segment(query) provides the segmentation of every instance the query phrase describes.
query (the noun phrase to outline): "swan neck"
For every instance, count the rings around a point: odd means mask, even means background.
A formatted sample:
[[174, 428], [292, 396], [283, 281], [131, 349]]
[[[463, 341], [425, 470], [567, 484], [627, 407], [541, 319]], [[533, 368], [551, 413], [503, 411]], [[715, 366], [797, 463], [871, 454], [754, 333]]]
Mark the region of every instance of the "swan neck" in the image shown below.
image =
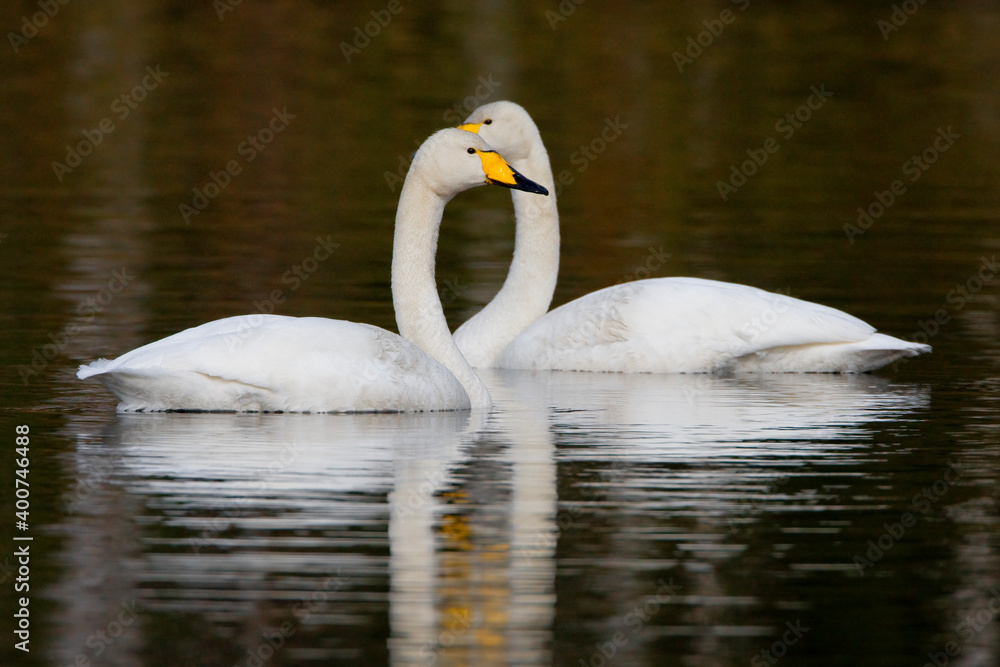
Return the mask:
[[527, 157], [512, 165], [523, 173], [535, 175], [548, 190], [550, 195], [545, 196], [514, 190], [512, 194], [516, 224], [514, 257], [504, 288], [517, 293], [518, 297], [528, 296], [528, 291], [532, 293], [534, 305], [542, 310], [536, 317], [546, 312], [551, 302], [557, 280], [560, 254], [560, 238], [556, 188], [548, 156], [540, 138]]
[[435, 259], [439, 230], [445, 206], [451, 197], [444, 197], [436, 193], [412, 169], [402, 187], [395, 225], [391, 278], [394, 310], [400, 335], [415, 344], [445, 366], [458, 379], [468, 394], [473, 408], [491, 408], [492, 402], [486, 386], [476, 374], [455, 343], [449, 330], [435, 282]]
[[555, 184], [547, 153], [539, 135], [525, 158], [509, 160], [514, 168], [547, 188], [550, 194], [546, 196], [512, 190], [516, 226], [513, 259], [504, 284], [491, 302], [456, 332], [456, 338], [471, 362], [478, 367], [495, 366], [505, 348], [518, 334], [547, 312], [552, 300], [558, 276], [560, 248], [559, 220]]

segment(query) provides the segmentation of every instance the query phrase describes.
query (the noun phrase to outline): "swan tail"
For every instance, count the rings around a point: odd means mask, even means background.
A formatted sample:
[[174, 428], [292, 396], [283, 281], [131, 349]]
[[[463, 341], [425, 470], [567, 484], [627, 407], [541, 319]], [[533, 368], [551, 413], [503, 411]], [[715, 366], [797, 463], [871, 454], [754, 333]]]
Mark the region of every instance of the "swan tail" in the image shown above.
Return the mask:
[[864, 340], [847, 343], [832, 343], [774, 347], [740, 357], [734, 370], [738, 372], [800, 372], [807, 368], [808, 372], [829, 373], [861, 373], [873, 371], [905, 358], [914, 357], [931, 351], [931, 346], [902, 340], [886, 335], [877, 333]]
[[273, 393], [267, 388], [197, 372], [175, 371], [154, 368], [146, 369], [107, 369], [107, 360], [100, 360], [78, 370], [78, 377], [82, 379], [92, 377], [100, 382], [120, 401], [117, 407], [117, 412], [202, 411], [216, 412], [249, 411], [289, 411], [291, 407], [274, 398]]
[[77, 377], [82, 380], [94, 376], [99, 375], [106, 372], [107, 368], [110, 363], [108, 359], [101, 358], [88, 365], [81, 365], [78, 370]]
[[893, 363], [901, 359], [914, 357], [930, 352], [933, 348], [929, 345], [902, 340], [883, 334], [876, 333], [866, 340], [855, 345], [853, 354], [857, 370], [849, 372], [866, 372], [878, 369]]

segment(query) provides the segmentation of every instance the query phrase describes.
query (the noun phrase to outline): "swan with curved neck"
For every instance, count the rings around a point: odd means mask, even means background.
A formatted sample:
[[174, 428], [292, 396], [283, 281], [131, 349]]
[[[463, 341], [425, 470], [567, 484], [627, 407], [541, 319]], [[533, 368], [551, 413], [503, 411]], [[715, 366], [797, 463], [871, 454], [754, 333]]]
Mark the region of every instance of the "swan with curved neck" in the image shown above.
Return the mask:
[[516, 220], [514, 252], [509, 272], [499, 292], [480, 312], [459, 327], [454, 334], [457, 344], [472, 365], [478, 368], [492, 367], [505, 347], [530, 325], [548, 312], [557, 282], [560, 254], [560, 234], [556, 190], [549, 159], [538, 129], [521, 107], [508, 101], [479, 107], [462, 127], [469, 130], [495, 134], [514, 150], [514, 155], [503, 154], [520, 172], [529, 173], [550, 192], [548, 197], [530, 197], [521, 192], [511, 191]]
[[867, 323], [836, 309], [743, 285], [695, 278], [655, 278], [620, 284], [594, 292], [547, 312], [558, 272], [559, 222], [549, 159], [536, 126], [524, 108], [507, 100], [483, 105], [474, 111], [460, 128], [477, 133], [510, 159], [512, 166], [541, 176], [540, 180], [554, 195], [534, 203], [517, 191], [512, 194], [516, 213], [516, 235], [513, 265], [497, 297], [455, 332], [455, 340], [467, 359], [476, 367], [619, 372], [866, 372], [900, 359], [931, 351], [931, 347], [879, 334]]
[[271, 411], [294, 412], [395, 411], [489, 409], [492, 404], [488, 391], [450, 336], [435, 282], [434, 264], [439, 228], [446, 203], [460, 192], [486, 183], [546, 195], [546, 189], [522, 176], [479, 137], [459, 129], [445, 129], [428, 138], [415, 155], [401, 192], [395, 226], [392, 268], [393, 303], [401, 336], [371, 325], [313, 317], [300, 318], [262, 314], [231, 317], [204, 324], [143, 346], [110, 361], [103, 359], [80, 367], [78, 378], [96, 377], [120, 399], [118, 411]]

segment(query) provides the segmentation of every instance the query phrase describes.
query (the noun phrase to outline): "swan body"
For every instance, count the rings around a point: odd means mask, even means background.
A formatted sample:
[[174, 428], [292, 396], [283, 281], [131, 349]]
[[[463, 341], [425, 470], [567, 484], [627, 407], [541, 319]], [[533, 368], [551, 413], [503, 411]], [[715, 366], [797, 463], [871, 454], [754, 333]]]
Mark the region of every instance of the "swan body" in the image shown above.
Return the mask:
[[261, 314], [232, 317], [197, 326], [139, 348], [111, 361], [103, 359], [80, 367], [77, 377], [98, 379], [120, 399], [119, 412], [168, 410], [325, 412], [454, 410], [492, 407], [489, 392], [454, 343], [448, 329], [434, 279], [434, 258], [444, 205], [457, 193], [488, 182], [543, 194], [546, 190], [514, 170], [479, 137], [458, 129], [446, 129], [431, 136], [416, 153], [401, 192], [393, 246], [392, 281], [394, 307], [401, 336], [371, 325], [321, 318], [299, 318]]
[[275, 315], [243, 315], [206, 323], [134, 350], [111, 361], [100, 360], [80, 369], [79, 378], [96, 377], [122, 401], [119, 412], [176, 410], [264, 412], [416, 411], [471, 408], [469, 395], [453, 373], [414, 344], [396, 334], [372, 325], [314, 317], [299, 318]]
[[626, 372], [682, 373], [717, 372], [862, 372], [885, 365], [900, 356], [915, 356], [922, 346], [879, 334], [867, 323], [835, 309], [743, 285], [693, 278], [660, 278], [620, 284], [593, 292], [551, 311], [524, 330], [502, 351], [495, 363], [498, 368]]
[[[843, 311], [743, 285], [693, 278], [656, 278], [621, 284], [599, 290], [548, 312], [558, 270], [559, 221], [554, 195], [536, 202], [515, 190], [516, 235], [513, 267], [496, 298], [455, 332], [455, 342], [474, 366], [517, 369], [675, 373], [736, 372], [867, 372], [898, 360], [930, 351], [930, 347], [877, 333], [873, 327]], [[536, 126], [522, 106], [502, 100], [477, 108], [461, 127], [476, 132], [510, 159], [512, 166], [540, 176], [539, 181], [554, 191], [548, 158]]]

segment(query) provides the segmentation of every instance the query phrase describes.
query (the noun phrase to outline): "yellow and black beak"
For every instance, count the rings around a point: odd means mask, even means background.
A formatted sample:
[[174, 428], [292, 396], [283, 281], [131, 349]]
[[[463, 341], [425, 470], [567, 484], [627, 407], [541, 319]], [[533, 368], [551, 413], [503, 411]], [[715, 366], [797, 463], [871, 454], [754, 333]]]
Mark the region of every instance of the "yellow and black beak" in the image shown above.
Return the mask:
[[547, 196], [549, 192], [545, 187], [525, 177], [508, 164], [504, 158], [494, 151], [484, 151], [470, 148], [470, 152], [474, 151], [481, 159], [487, 183], [518, 190]]

